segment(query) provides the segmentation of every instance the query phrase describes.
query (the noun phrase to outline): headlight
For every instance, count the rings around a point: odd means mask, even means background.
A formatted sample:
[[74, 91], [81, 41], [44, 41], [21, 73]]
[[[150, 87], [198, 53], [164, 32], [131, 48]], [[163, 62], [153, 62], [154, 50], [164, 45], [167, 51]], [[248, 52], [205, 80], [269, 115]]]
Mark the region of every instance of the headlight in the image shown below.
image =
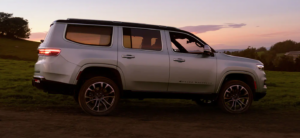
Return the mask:
[[264, 70], [264, 65], [257, 65], [258, 69], [260, 70]]

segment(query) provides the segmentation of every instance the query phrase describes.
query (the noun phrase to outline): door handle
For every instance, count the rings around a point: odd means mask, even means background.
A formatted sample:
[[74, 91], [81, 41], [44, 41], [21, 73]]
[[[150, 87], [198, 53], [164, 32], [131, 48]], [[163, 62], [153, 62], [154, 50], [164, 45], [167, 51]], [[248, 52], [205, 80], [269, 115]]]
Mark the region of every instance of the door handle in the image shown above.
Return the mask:
[[179, 62], [185, 62], [185, 59], [180, 58], [176, 58], [175, 60], [174, 58], [174, 61]]
[[122, 58], [127, 58], [128, 59], [135, 58], [135, 56], [127, 54], [128, 55], [123, 55]]

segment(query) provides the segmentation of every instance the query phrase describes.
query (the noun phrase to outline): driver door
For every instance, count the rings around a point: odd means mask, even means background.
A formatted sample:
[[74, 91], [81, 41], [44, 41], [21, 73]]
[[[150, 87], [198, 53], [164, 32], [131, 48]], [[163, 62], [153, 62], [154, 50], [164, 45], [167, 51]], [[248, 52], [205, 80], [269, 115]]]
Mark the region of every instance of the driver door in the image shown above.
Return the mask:
[[204, 50], [203, 48], [203, 44], [194, 37], [188, 34], [176, 32], [168, 32], [167, 35], [167, 42], [170, 58], [170, 77], [169, 81], [168, 92], [176, 92], [199, 93], [212, 93], [214, 92], [216, 77], [216, 57], [203, 54]]

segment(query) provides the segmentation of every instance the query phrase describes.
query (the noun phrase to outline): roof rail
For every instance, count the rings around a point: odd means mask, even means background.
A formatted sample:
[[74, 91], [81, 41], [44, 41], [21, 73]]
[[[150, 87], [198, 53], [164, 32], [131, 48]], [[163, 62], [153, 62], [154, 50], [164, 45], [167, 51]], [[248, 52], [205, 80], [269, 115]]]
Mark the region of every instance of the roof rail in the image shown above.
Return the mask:
[[[169, 28], [167, 27], [169, 26], [157, 25], [150, 24], [140, 23], [134, 23], [130, 22], [116, 21], [102, 20], [87, 19], [72, 18], [67, 18], [67, 20], [71, 20], [76, 21], [77, 19], [77, 21], [81, 20], [90, 21], [98, 21], [107, 22], [120, 23], [118, 24], [127, 23], [137, 24], [144, 25], [149, 25], [156, 26], [164, 28]], [[176, 27], [168, 27], [170, 28], [174, 28]]]

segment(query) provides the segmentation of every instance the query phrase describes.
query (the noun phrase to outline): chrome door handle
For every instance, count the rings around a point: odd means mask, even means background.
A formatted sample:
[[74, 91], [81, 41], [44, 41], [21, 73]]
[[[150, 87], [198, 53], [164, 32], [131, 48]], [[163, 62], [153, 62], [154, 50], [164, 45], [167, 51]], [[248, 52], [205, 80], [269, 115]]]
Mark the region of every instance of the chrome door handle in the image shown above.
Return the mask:
[[179, 62], [185, 62], [185, 59], [180, 58], [176, 58], [175, 60], [174, 58], [174, 61]]
[[135, 56], [127, 54], [128, 55], [123, 55], [122, 58], [127, 58], [128, 59], [135, 58]]

